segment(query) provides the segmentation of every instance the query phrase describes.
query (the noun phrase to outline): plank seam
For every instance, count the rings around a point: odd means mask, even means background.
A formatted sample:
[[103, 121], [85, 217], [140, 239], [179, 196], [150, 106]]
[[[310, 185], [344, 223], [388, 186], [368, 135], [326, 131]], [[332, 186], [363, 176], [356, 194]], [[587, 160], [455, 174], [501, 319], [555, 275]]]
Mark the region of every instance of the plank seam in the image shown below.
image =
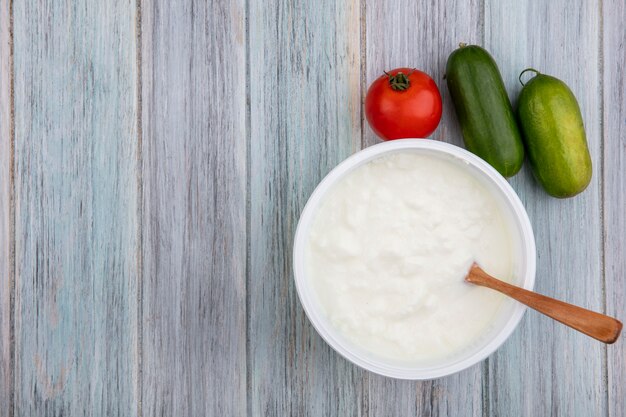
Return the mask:
[[[604, 104], [605, 95], [604, 84], [604, 30], [603, 7], [603, 0], [599, 0], [599, 24], [598, 51], [599, 55], [598, 60], [598, 65], [600, 92], [600, 121], [600, 133], [601, 137], [600, 144], [600, 227], [601, 266], [602, 282], [601, 280], [602, 307], [602, 311], [607, 314], [606, 268], [606, 246], [605, 231], [606, 227], [605, 218], [605, 143]], [[608, 369], [608, 345], [603, 345], [602, 370], [602, 379], [605, 389], [606, 413], [607, 417], [611, 415], [611, 406], [609, 392]]]
[[246, 222], [245, 226], [246, 240], [245, 284], [245, 327], [246, 331], [245, 346], [245, 356], [246, 400], [246, 416], [252, 417], [252, 403], [251, 398], [252, 394], [251, 357], [250, 350], [251, 342], [250, 338], [251, 332], [251, 322], [250, 318], [251, 300], [250, 292], [251, 268], [251, 156], [251, 79], [250, 56], [250, 0], [245, 0], [244, 4], [245, 34], [245, 71], [246, 93], [245, 127], [246, 145], [246, 192], [246, 207], [245, 212]]
[[[490, 410], [490, 403], [491, 399], [490, 392], [490, 359], [486, 358], [481, 366], [481, 376], [482, 382], [481, 386], [482, 390], [482, 402], [481, 406], [482, 410], [481, 415], [484, 417], [488, 417], [491, 415]], [[486, 0], [482, 0], [479, 9], [479, 26], [482, 37], [482, 46], [486, 48], [486, 30], [485, 26], [486, 6], [487, 8]]]
[[[365, 110], [364, 110], [367, 87], [367, 81], [366, 77], [367, 71], [367, 7], [366, 0], [360, 0], [360, 85], [360, 132], [361, 138], [360, 149], [365, 148], [366, 135]], [[369, 376], [369, 372], [362, 372], [362, 390], [361, 407], [364, 417], [370, 415]]]
[[136, 328], [137, 334], [137, 379], [136, 383], [137, 395], [137, 413], [138, 417], [142, 417], [143, 376], [143, 260], [143, 155], [142, 138], [143, 136], [142, 125], [142, 37], [141, 0], [136, 0], [135, 6], [136, 8], [135, 26], [136, 34], [136, 65], [137, 69], [136, 90], [136, 109], [137, 115], [136, 119], [137, 141], [137, 216], [137, 310], [137, 324]]
[[480, 30], [482, 33], [482, 46], [486, 48], [485, 42], [486, 42], [485, 18], [486, 12], [486, 0], [482, 0], [481, 2], [481, 6], [479, 10], [479, 24]]
[[361, 0], [360, 3], [361, 14], [360, 19], [360, 30], [361, 34], [360, 43], [360, 56], [361, 60], [360, 65], [361, 95], [360, 99], [361, 109], [360, 119], [361, 125], [361, 149], [363, 149], [365, 145], [365, 116], [364, 105], [367, 88], [366, 72], [367, 68], [366, 64], [367, 62], [367, 43], [366, 22], [367, 18], [366, 11], [366, 0]]
[[9, 247], [9, 282], [10, 290], [9, 325], [9, 376], [12, 386], [9, 395], [9, 417], [15, 416], [15, 370], [16, 366], [15, 355], [15, 310], [16, 288], [16, 234], [15, 227], [16, 221], [15, 198], [15, 94], [14, 80], [15, 78], [14, 57], [14, 30], [13, 7], [13, 0], [8, 0], [9, 28], [9, 85], [9, 105], [10, 109], [9, 132], [10, 151], [9, 162]]
[[490, 375], [490, 363], [488, 357], [484, 362], [481, 370], [482, 372], [482, 416], [486, 417], [490, 415], [490, 393], [489, 389]]

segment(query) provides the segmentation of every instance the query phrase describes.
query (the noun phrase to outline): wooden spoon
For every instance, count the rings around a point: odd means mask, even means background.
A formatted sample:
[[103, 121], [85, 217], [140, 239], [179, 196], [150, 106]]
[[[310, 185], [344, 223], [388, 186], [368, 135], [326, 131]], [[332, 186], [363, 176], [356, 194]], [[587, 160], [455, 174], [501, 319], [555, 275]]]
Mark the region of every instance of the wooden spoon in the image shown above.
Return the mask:
[[614, 318], [576, 306], [506, 283], [488, 274], [474, 262], [464, 281], [486, 287], [500, 292], [572, 328], [607, 344], [612, 344], [617, 340], [622, 328], [622, 323]]

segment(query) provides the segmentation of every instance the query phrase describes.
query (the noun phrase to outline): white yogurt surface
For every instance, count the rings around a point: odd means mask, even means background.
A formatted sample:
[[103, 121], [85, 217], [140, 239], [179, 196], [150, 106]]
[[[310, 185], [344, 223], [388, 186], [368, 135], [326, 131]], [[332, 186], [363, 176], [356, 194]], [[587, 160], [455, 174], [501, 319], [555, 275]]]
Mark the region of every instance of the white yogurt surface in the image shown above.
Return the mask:
[[354, 343], [376, 355], [400, 361], [421, 362], [452, 355], [468, 347], [487, 331], [505, 297], [494, 291], [465, 283], [464, 278], [474, 260], [491, 274], [505, 280], [510, 280], [512, 272], [512, 248], [509, 230], [494, 199], [480, 183], [452, 161], [405, 152], [387, 155], [356, 168], [332, 188], [321, 204], [312, 224], [305, 254], [307, 273], [325, 313], [335, 328]]

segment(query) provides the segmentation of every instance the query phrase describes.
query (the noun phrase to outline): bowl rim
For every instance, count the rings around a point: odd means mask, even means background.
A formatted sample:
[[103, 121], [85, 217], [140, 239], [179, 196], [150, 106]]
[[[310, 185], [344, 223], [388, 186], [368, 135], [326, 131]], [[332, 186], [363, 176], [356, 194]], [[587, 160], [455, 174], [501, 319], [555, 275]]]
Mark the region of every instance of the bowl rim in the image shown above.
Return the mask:
[[301, 213], [296, 229], [293, 247], [293, 273], [298, 297], [307, 317], [320, 336], [339, 354], [354, 364], [377, 374], [398, 379], [417, 380], [427, 380], [447, 376], [464, 370], [482, 361], [498, 349], [516, 329], [526, 310], [526, 306], [516, 302], [505, 325], [483, 347], [467, 357], [450, 363], [433, 367], [410, 367], [394, 366], [365, 358], [350, 349], [350, 345], [339, 340], [336, 329], [326, 325], [321, 309], [314, 300], [314, 295], [306, 292], [304, 254], [306, 239], [304, 226], [310, 224], [320, 203], [332, 186], [355, 168], [385, 154], [405, 150], [430, 150], [458, 158], [474, 167], [501, 191], [510, 208], [522, 236], [521, 248], [526, 253], [525, 273], [522, 280], [522, 287], [531, 291], [534, 286], [536, 270], [536, 249], [533, 230], [526, 211], [517, 194], [505, 178], [484, 160], [466, 150], [455, 145], [430, 139], [408, 138], [384, 142], [370, 146], [353, 154], [341, 162], [324, 177], [310, 196]]

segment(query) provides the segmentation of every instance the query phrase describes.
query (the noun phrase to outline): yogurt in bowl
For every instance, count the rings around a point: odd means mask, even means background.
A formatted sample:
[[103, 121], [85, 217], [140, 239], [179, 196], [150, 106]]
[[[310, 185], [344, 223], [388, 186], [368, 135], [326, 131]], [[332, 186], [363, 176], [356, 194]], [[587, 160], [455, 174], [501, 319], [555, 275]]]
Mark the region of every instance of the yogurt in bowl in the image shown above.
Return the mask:
[[532, 229], [521, 203], [505, 179], [481, 159], [453, 145], [422, 139], [405, 139], [380, 144], [363, 150], [344, 161], [322, 181], [309, 200], [299, 221], [294, 248], [294, 267], [297, 290], [307, 315], [322, 337], [338, 352], [356, 364], [383, 375], [408, 379], [428, 379], [447, 375], [468, 367], [488, 356], [509, 336], [521, 318], [525, 308], [494, 291], [464, 283], [463, 278], [474, 260], [494, 276], [532, 290], [535, 271], [535, 250]]

